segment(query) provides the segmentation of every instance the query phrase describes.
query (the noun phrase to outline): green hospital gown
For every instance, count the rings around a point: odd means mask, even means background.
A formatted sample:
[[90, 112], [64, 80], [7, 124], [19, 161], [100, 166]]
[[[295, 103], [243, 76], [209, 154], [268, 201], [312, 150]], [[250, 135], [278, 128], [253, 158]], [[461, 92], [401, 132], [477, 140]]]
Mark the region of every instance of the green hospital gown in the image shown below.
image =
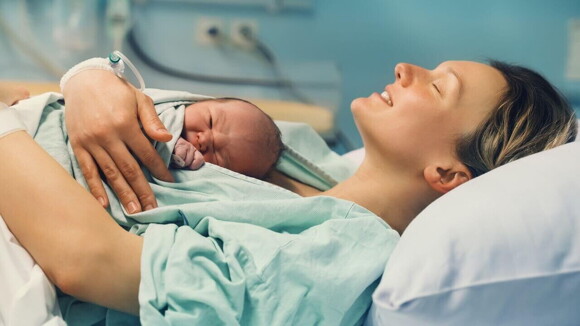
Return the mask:
[[[160, 207], [154, 210], [131, 215], [125, 212], [108, 188], [111, 205], [109, 211], [115, 220], [129, 230], [144, 237], [144, 246], [141, 261], [141, 280], [139, 292], [140, 319], [63, 296], [60, 301], [64, 317], [70, 325], [85, 325], [105, 322], [109, 325], [131, 324], [156, 325], [360, 325], [371, 302], [371, 294], [399, 237], [385, 222], [364, 208], [348, 201], [324, 196], [304, 198], [277, 186], [208, 163], [198, 171], [172, 170], [176, 183], [169, 183], [151, 178], [151, 185]], [[277, 168], [295, 178], [321, 189], [327, 189], [352, 173], [353, 167], [328, 149], [324, 143], [310, 128], [300, 124], [280, 123], [286, 148]], [[41, 100], [24, 102], [20, 108], [29, 131], [81, 184], [86, 185], [72, 153], [62, 118], [62, 107], [54, 93]], [[188, 93], [150, 91], [161, 118], [175, 136], [181, 134], [182, 122], [176, 113], [190, 99]], [[155, 146], [168, 163], [172, 145], [161, 143]]]

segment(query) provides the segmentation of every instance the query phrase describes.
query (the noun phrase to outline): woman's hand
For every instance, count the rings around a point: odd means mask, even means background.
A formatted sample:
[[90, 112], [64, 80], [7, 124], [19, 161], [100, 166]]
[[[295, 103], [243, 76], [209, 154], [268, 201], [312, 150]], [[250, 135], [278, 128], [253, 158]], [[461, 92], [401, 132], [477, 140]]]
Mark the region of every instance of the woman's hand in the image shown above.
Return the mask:
[[29, 92], [26, 88], [18, 86], [12, 86], [0, 83], [0, 102], [4, 103], [9, 106], [16, 104], [20, 100], [28, 98], [30, 96]]
[[76, 75], [68, 81], [63, 91], [66, 104], [65, 119], [71, 145], [83, 174], [92, 193], [104, 207], [108, 206], [108, 199], [99, 174], [100, 169], [128, 212], [133, 213], [157, 207], [156, 199], [133, 154], [145, 165], [156, 178], [167, 181], [173, 181], [172, 176], [140, 126], [140, 121], [147, 136], [155, 140], [165, 142], [173, 138], [159, 119], [150, 98], [110, 72], [98, 70], [87, 70]]

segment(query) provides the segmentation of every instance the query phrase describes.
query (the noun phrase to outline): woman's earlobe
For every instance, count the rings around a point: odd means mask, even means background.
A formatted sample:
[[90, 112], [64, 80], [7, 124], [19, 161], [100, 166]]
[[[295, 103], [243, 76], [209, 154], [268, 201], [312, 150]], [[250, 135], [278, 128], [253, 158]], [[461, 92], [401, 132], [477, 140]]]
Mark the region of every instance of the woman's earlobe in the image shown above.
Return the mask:
[[452, 190], [458, 186], [468, 181], [472, 178], [471, 174], [467, 168], [463, 166], [463, 167], [457, 169], [453, 168], [447, 169], [438, 166], [432, 165], [424, 168], [424, 178], [431, 188], [436, 191], [442, 194], [446, 193]]

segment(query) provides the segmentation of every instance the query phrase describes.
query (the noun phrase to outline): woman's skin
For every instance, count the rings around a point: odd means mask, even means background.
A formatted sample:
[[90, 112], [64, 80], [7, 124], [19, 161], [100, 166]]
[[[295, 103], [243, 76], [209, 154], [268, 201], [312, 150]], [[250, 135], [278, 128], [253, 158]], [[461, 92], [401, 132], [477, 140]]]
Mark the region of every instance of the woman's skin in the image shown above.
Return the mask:
[[[470, 62], [447, 62], [432, 71], [403, 63], [395, 68], [396, 82], [386, 87], [391, 99], [387, 101], [375, 93], [367, 98], [356, 99], [352, 104], [353, 115], [364, 140], [367, 156], [354, 176], [323, 194], [349, 200], [367, 208], [382, 218], [397, 231], [402, 232], [417, 213], [442, 194], [470, 179], [469, 171], [455, 157], [454, 146], [456, 137], [473, 129], [493, 107], [506, 83], [500, 73], [487, 65]], [[0, 212], [10, 229], [55, 284], [67, 293], [81, 299], [126, 312], [138, 313], [138, 288], [140, 280], [140, 259], [143, 243], [142, 238], [126, 232], [112, 220], [98, 202], [93, 198], [24, 132], [17, 132], [0, 139], [0, 204]], [[134, 119], [138, 116], [149, 117], [142, 122], [147, 132], [160, 128], [151, 113], [144, 113], [150, 106], [145, 105], [127, 115]], [[121, 98], [129, 104], [135, 104], [135, 89], [124, 86], [125, 93]], [[115, 146], [129, 147], [120, 138]], [[101, 145], [92, 138], [92, 143], [81, 148]], [[63, 198], [67, 198], [67, 205], [57, 205]], [[86, 92], [75, 95], [87, 100]], [[75, 105], [82, 105], [84, 101], [77, 99]], [[67, 98], [67, 115], [71, 103]], [[119, 125], [131, 125], [127, 120]], [[109, 137], [108, 146], [115, 140]], [[76, 112], [76, 120], [83, 114]], [[116, 130], [115, 135], [126, 136]]]
[[400, 233], [423, 208], [440, 196], [472, 178], [468, 168], [459, 161], [455, 154], [456, 142], [459, 136], [473, 131], [490, 111], [495, 108], [507, 83], [500, 72], [485, 64], [463, 61], [447, 61], [430, 71], [410, 64], [400, 64], [395, 67], [395, 82], [384, 89], [390, 96], [390, 103], [377, 93], [353, 101], [351, 107], [355, 121], [363, 139], [366, 153], [365, 159], [354, 176], [330, 190], [325, 194], [353, 201], [383, 218], [389, 225]]
[[[99, 168], [104, 174], [108, 183], [115, 192], [121, 202], [128, 212], [133, 213], [158, 207], [152, 191], [139, 166], [137, 159], [158, 179], [166, 181], [173, 181], [172, 176], [151, 143], [141, 130], [140, 121], [147, 136], [156, 141], [168, 142], [172, 137], [158, 117], [151, 99], [137, 90], [128, 83], [109, 72], [100, 70], [91, 70], [79, 73], [69, 80], [63, 92], [67, 107], [65, 119], [71, 145], [91, 192], [104, 207], [108, 206], [108, 199], [99, 174]], [[137, 158], [133, 157], [131, 153], [135, 154]], [[86, 85], [95, 85], [87, 88]]]
[[0, 102], [1, 102], [9, 106], [16, 104], [20, 100], [28, 98], [30, 95], [29, 91], [25, 88], [20, 86], [14, 86], [8, 83], [0, 82]]
[[0, 138], [0, 204], [0, 213], [10, 230], [41, 267], [51, 281], [63, 291], [81, 299], [122, 311], [138, 314], [137, 296], [140, 279], [140, 260], [143, 243], [143, 239], [122, 229], [108, 214], [103, 207], [24, 131], [19, 131]]

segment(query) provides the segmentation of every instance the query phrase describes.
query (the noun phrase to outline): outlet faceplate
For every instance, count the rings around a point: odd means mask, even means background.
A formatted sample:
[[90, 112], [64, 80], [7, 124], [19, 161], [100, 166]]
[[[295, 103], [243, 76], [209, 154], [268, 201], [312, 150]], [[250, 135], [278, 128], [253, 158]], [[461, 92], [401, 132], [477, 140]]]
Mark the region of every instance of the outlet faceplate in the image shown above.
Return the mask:
[[258, 21], [251, 19], [237, 19], [231, 21], [230, 28], [230, 38], [232, 43], [238, 46], [245, 48], [251, 48], [254, 46], [254, 42], [250, 41], [247, 37], [242, 34], [242, 30], [248, 29], [250, 33], [256, 37], [258, 36]]
[[[225, 32], [225, 24], [223, 19], [216, 17], [202, 17], [197, 20], [195, 27], [195, 32], [194, 30], [196, 44], [205, 45], [215, 45], [219, 43], [224, 39]], [[217, 31], [218, 34], [212, 35], [212, 30]]]

